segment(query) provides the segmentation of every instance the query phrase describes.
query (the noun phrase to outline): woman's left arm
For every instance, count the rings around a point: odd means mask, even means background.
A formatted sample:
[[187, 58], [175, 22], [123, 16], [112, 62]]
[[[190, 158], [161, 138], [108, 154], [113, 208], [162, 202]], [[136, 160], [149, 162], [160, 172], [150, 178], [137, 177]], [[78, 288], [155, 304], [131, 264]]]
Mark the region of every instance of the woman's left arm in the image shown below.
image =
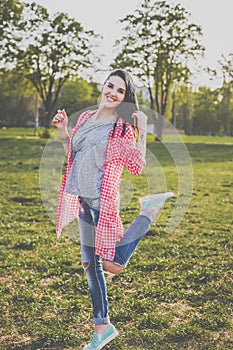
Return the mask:
[[146, 153], [146, 146], [147, 128], [147, 117], [143, 112], [139, 111], [132, 114], [132, 116], [137, 122], [136, 124], [139, 130], [138, 139], [137, 144], [136, 144], [138, 151], [139, 149], [141, 153], [143, 158], [143, 161], [145, 161]]

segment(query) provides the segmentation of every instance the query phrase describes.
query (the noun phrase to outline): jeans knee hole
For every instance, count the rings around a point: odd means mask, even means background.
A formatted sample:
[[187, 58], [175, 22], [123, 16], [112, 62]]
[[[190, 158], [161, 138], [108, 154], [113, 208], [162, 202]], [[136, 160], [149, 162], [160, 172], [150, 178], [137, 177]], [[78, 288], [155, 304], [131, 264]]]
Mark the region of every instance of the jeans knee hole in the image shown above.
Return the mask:
[[90, 264], [89, 262], [83, 262], [83, 267], [85, 272], [87, 270]]

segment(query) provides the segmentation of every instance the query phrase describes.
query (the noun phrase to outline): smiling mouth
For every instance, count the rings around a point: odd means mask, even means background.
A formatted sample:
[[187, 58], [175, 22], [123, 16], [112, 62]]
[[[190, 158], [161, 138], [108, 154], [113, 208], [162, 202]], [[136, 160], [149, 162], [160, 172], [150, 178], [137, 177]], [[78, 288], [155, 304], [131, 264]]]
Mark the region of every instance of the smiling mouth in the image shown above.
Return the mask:
[[113, 98], [109, 96], [106, 96], [108, 101], [111, 102], [116, 102], [116, 99]]

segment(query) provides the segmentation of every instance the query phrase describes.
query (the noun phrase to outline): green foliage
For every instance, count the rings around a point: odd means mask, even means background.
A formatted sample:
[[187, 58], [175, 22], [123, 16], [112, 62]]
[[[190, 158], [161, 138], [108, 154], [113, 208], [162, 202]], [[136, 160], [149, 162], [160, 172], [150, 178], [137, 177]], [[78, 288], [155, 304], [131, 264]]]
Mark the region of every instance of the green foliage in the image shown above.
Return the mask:
[[58, 96], [63, 85], [68, 78], [78, 73], [80, 69], [90, 67], [93, 63], [93, 50], [96, 37], [92, 31], [85, 31], [81, 24], [74, 19], [63, 13], [58, 13], [52, 15], [42, 6], [33, 3], [24, 5], [22, 17], [12, 29], [15, 40], [14, 41], [15, 48], [6, 54], [5, 58], [15, 63], [18, 74], [27, 78], [32, 84], [40, 97], [44, 107], [47, 118], [47, 122], [45, 126], [49, 125], [50, 121]]
[[218, 93], [216, 90], [212, 91], [212, 90], [208, 88], [203, 87], [198, 89], [200, 90], [194, 95], [195, 99], [194, 105], [193, 124], [192, 131], [197, 134], [206, 133], [218, 133], [219, 128], [217, 120]]
[[23, 6], [18, 0], [2, 0], [1, 2], [0, 15], [0, 26], [1, 32], [0, 30], [1, 39], [4, 33], [4, 25], [7, 26], [10, 24], [8, 23], [12, 23], [16, 24], [17, 22], [21, 17]]
[[[143, 101], [140, 93], [138, 96], [140, 105], [150, 106], [153, 124], [156, 124], [157, 139], [162, 139], [163, 117], [171, 119], [174, 126], [188, 134], [193, 133], [197, 134], [216, 133], [227, 135], [233, 135], [233, 100], [232, 96], [233, 76], [233, 54], [222, 56], [219, 62], [221, 70], [222, 86], [214, 91], [204, 87], [196, 93], [190, 89], [188, 83], [190, 75], [189, 59], [198, 57], [204, 49], [201, 43], [202, 31], [201, 27], [190, 22], [190, 15], [181, 4], [171, 4], [167, 1], [143, 0], [134, 13], [128, 15], [121, 20], [124, 35], [115, 43], [119, 48], [119, 52], [112, 67], [124, 67], [131, 71], [148, 90], [148, 101]], [[83, 70], [100, 62], [100, 57], [95, 57], [94, 53], [98, 36], [92, 31], [86, 31], [79, 22], [64, 13], [49, 14], [47, 9], [35, 3], [28, 4], [15, 0], [2, 0], [0, 9], [1, 67], [10, 68], [7, 72], [2, 71], [0, 78], [0, 99], [2, 115], [0, 119], [14, 125], [24, 126], [28, 119], [33, 120], [35, 94], [40, 97], [40, 125], [49, 127], [51, 118], [57, 108], [64, 106], [70, 115], [91, 105], [95, 105], [99, 93], [97, 83], [88, 83], [78, 77]]]
[[222, 86], [219, 90], [219, 95], [220, 101], [218, 107], [218, 119], [220, 130], [220, 132], [226, 135], [233, 135], [233, 79], [232, 82], [226, 83], [225, 81]]
[[194, 110], [194, 94], [191, 88], [186, 86], [187, 85], [181, 84], [183, 85], [178, 86], [175, 92], [174, 100], [176, 107], [176, 125], [175, 125], [178, 129], [183, 130], [186, 134], [190, 134], [192, 131], [192, 118]]
[[[144, 0], [141, 5], [134, 13], [127, 16], [120, 21], [124, 24], [124, 31], [125, 35], [117, 41], [116, 46], [120, 46], [120, 51], [115, 60], [116, 63], [111, 66], [122, 66], [133, 72], [149, 90], [150, 102], [151, 109], [155, 109], [159, 115], [165, 116], [168, 102], [168, 97], [173, 83], [183, 81], [187, 82], [190, 74], [190, 70], [187, 66], [187, 62], [190, 57], [194, 58], [199, 54], [203, 52], [203, 48], [200, 42], [202, 31], [201, 27], [190, 22], [190, 14], [180, 4], [174, 5], [170, 4], [166, 1]], [[162, 132], [162, 124], [158, 118], [157, 137], [161, 140]]]
[[0, 75], [0, 96], [1, 114], [0, 119], [6, 122], [7, 125], [14, 126], [25, 126], [28, 119], [32, 119], [34, 111], [33, 91], [31, 87], [25, 79], [20, 79], [16, 76], [14, 71], [9, 72], [2, 72]]
[[38, 135], [40, 138], [44, 138], [49, 139], [51, 137], [53, 130], [52, 130], [48, 128], [42, 128], [38, 130]]
[[[222, 85], [218, 92], [219, 96], [218, 113], [218, 118], [219, 130], [221, 134], [229, 135], [233, 135], [233, 53], [229, 53], [228, 57], [222, 56], [219, 62], [221, 70]], [[217, 72], [213, 70], [210, 70], [212, 74], [216, 77], [217, 76]]]
[[100, 93], [99, 89], [97, 88], [97, 84], [93, 83], [89, 83], [81, 78], [74, 78], [66, 82], [63, 87], [57, 102], [57, 106], [61, 109], [61, 108], [65, 108], [68, 115], [72, 115], [72, 114], [82, 110], [83, 109], [97, 104], [97, 98], [99, 97]]
[[219, 62], [222, 69], [222, 72], [223, 82], [227, 84], [230, 84], [231, 87], [233, 87], [233, 53], [230, 53], [227, 58], [223, 54], [220, 61]]
[[21, 18], [23, 9], [23, 5], [21, 1], [15, 0], [1, 0], [0, 13], [0, 35], [1, 45], [0, 50], [1, 58], [2, 62], [12, 61], [12, 55], [17, 47], [18, 39], [14, 34], [14, 29], [18, 24]]
[[[35, 99], [36, 93], [31, 84], [27, 79], [20, 78], [15, 70], [0, 73], [0, 101], [2, 113], [0, 119], [2, 124], [10, 126], [25, 126], [28, 120], [34, 120], [35, 106]], [[65, 108], [69, 116], [70, 115], [87, 107], [92, 106], [97, 104], [97, 99], [100, 93], [97, 83], [92, 82], [88, 82], [81, 78], [73, 78], [72, 80], [68, 80], [61, 91], [57, 102], [55, 106], [56, 109], [61, 108]], [[40, 107], [39, 110], [41, 121], [45, 118], [45, 114], [44, 109]]]
[[[232, 187], [232, 152], [233, 138], [227, 137], [222, 138], [185, 136], [185, 141], [192, 159], [195, 179], [192, 198], [189, 209], [184, 219], [174, 231], [169, 233], [165, 231], [165, 225], [177, 198], [170, 199], [166, 204], [157, 223], [153, 225], [139, 246], [125, 271], [112, 279], [108, 279], [109, 303], [111, 319], [120, 332], [120, 336], [109, 345], [109, 349], [130, 350], [195, 350], [228, 350], [232, 348], [232, 213], [233, 204]], [[64, 237], [57, 242], [55, 235], [54, 224], [50, 221], [42, 203], [39, 187], [39, 170], [41, 157], [47, 140], [33, 138], [31, 129], [9, 129], [0, 131], [1, 165], [0, 246], [0, 302], [1, 306], [0, 321], [0, 349], [81, 349], [90, 339], [93, 332], [91, 303], [88, 292], [86, 279], [80, 261], [80, 247]], [[155, 154], [165, 173], [168, 188], [177, 192], [176, 170], [172, 161], [162, 143], [155, 143], [150, 136], [147, 145]], [[129, 222], [137, 213], [139, 208], [135, 199], [132, 206], [124, 211], [124, 222]], [[144, 186], [143, 176], [134, 177], [137, 182], [137, 197], [142, 194]]]

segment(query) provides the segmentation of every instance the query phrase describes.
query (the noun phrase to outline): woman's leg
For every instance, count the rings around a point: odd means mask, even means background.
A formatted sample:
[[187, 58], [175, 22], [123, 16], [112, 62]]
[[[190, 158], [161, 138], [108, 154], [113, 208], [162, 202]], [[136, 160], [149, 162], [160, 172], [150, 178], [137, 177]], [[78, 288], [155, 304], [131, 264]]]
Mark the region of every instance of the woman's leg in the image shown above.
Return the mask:
[[152, 221], [149, 213], [147, 217], [143, 211], [143, 215], [141, 214], [136, 217], [125, 232], [124, 236], [119, 243], [117, 242], [115, 250], [115, 256], [113, 261], [103, 261], [103, 266], [104, 264], [105, 269], [112, 273], [116, 274], [121, 272], [125, 268], [138, 245], [149, 229], [151, 225]]
[[80, 225], [82, 261], [87, 277], [93, 308], [95, 331], [91, 342], [82, 348], [85, 350], [90, 350], [101, 349], [118, 335], [118, 332], [110, 322], [108, 314], [108, 303], [107, 298], [106, 285], [101, 262], [100, 257], [95, 255], [95, 228], [98, 222], [99, 212], [97, 209], [91, 208], [89, 204], [83, 200], [81, 200], [81, 204], [79, 220]]
[[120, 242], [116, 244], [115, 256], [113, 261], [104, 261], [103, 264], [106, 270], [112, 273], [116, 274], [121, 272], [125, 268], [138, 245], [141, 240], [145, 235], [149, 229], [157, 214], [163, 206], [166, 200], [174, 195], [172, 192], [168, 192], [164, 193], [161, 193], [144, 197], [139, 199], [142, 211], [134, 220], [126, 231], [123, 238]]
[[95, 255], [95, 247], [94, 243], [95, 231], [95, 227], [98, 221], [99, 214], [98, 210], [92, 209], [89, 206], [82, 198], [81, 200], [81, 205], [79, 217], [80, 234], [81, 242], [81, 250], [83, 267], [86, 274], [91, 297], [93, 308], [94, 323], [96, 326], [96, 330], [101, 329], [100, 325], [105, 325], [107, 326], [110, 322], [108, 314], [108, 304], [105, 280], [101, 262], [100, 257]]

